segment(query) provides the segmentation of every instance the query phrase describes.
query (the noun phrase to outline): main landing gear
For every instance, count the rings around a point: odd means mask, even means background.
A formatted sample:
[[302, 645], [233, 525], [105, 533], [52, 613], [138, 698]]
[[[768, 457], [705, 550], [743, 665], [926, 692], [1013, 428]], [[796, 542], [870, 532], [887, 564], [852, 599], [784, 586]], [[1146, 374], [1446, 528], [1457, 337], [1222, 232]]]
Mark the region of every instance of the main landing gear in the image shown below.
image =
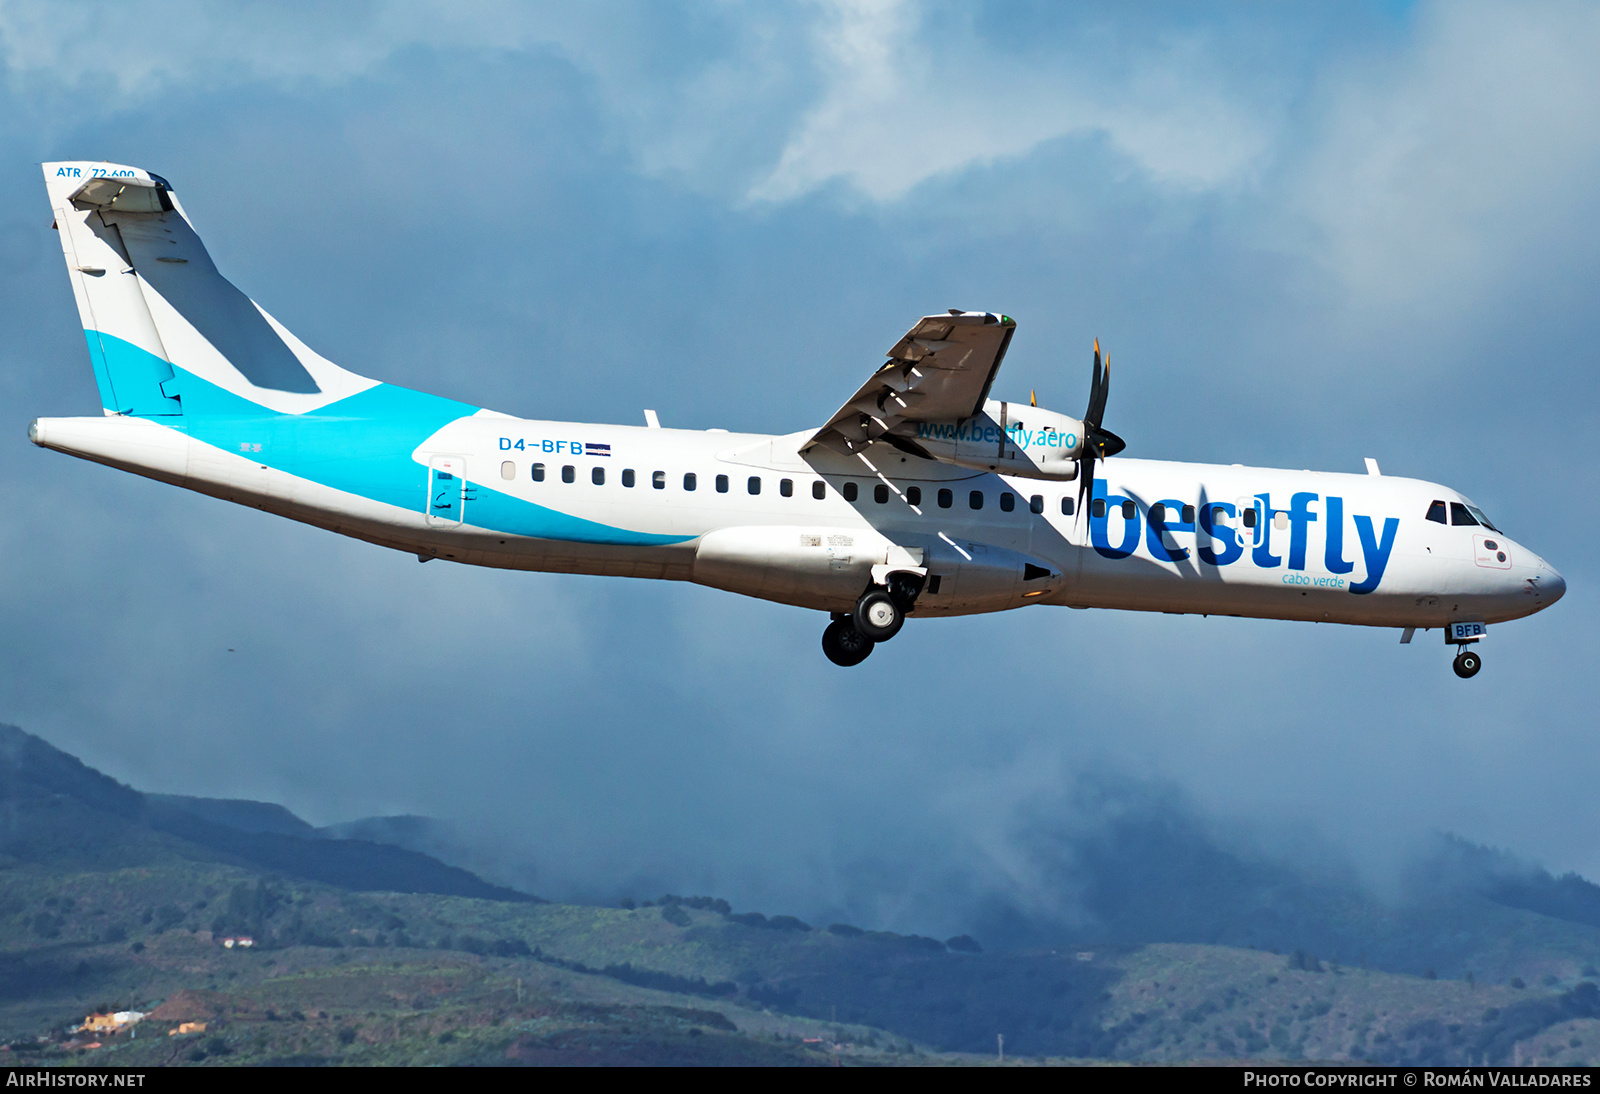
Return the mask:
[[851, 667], [864, 661], [871, 653], [876, 643], [859, 632], [849, 616], [839, 615], [824, 630], [822, 638], [823, 651], [831, 662], [842, 667]]
[[906, 612], [888, 591], [880, 588], [873, 588], [864, 593], [857, 603], [853, 618], [855, 629], [874, 643], [887, 641], [895, 636], [903, 625]]
[[823, 651], [830, 661], [843, 667], [856, 666], [869, 656], [877, 643], [887, 641], [898, 633], [922, 588], [924, 578], [917, 574], [898, 573], [890, 575], [888, 586], [872, 585], [861, 595], [852, 613], [835, 613], [822, 636]]

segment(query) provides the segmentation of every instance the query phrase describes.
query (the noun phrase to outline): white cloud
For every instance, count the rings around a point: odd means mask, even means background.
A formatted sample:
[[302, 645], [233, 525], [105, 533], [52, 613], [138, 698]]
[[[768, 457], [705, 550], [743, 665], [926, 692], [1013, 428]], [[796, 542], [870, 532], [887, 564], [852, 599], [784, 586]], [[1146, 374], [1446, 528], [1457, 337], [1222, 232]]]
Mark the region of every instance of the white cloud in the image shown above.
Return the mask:
[[37, 0], [15, 0], [0, 7], [0, 58], [14, 94], [68, 101], [78, 111], [133, 109], [177, 88], [223, 89], [250, 82], [327, 87], [365, 77], [409, 47], [510, 52], [546, 49], [588, 73], [615, 133], [646, 173], [691, 177], [705, 190], [787, 202], [839, 178], [876, 202], [894, 201], [925, 179], [1014, 156], [1066, 135], [1101, 135], [1138, 170], [1163, 184], [1202, 189], [1231, 185], [1249, 177], [1271, 146], [1270, 111], [1251, 106], [1227, 73], [1223, 51], [1196, 32], [1126, 46], [1091, 40], [1099, 31], [1087, 26], [1070, 60], [1060, 50], [1022, 56], [1001, 55], [971, 25], [949, 15], [932, 24], [907, 0], [828, 0], [798, 8], [726, 4], [671, 14], [633, 9], [389, 0], [358, 6], [209, 5], [196, 0], [60, 5]]
[[1522, 270], [1534, 250], [1561, 253], [1574, 214], [1593, 201], [1591, 182], [1600, 150], [1600, 70], [1592, 60], [1600, 50], [1600, 10], [1590, 5], [1450, 3], [1431, 8], [1419, 21], [1414, 44], [1397, 55], [1370, 56], [1329, 76], [1324, 113], [1286, 201], [1320, 230], [1318, 249], [1361, 307], [1460, 310]]
[[[1185, 188], [1211, 189], [1245, 181], [1269, 149], [1271, 132], [1263, 111], [1251, 108], [1220, 75], [1215, 54], [1197, 37], [1166, 39], [1124, 55], [1081, 63], [1057, 56], [1020, 58], [997, 55], [970, 26], [923, 23], [914, 6], [901, 0], [826, 0], [811, 39], [826, 84], [822, 99], [806, 114], [773, 171], [748, 192], [751, 200], [785, 202], [840, 178], [876, 202], [895, 201], [923, 180], [1020, 154], [1059, 137], [1099, 135], [1153, 181]], [[1105, 78], [1108, 63], [1123, 69], [1118, 79]]]
[[1026, 54], [1003, 54], [960, 15], [925, 20], [922, 6], [902, 0], [824, 0], [797, 8], [728, 4], [664, 14], [622, 6], [450, 5], [432, 0], [383, 0], [358, 6], [209, 5], [198, 0], [60, 5], [40, 0], [15, 0], [0, 6], [0, 60], [14, 94], [52, 102], [53, 114], [133, 109], [176, 89], [220, 90], [252, 82], [334, 87], [367, 76], [405, 50], [551, 51], [589, 75], [608, 121], [643, 173], [690, 178], [701, 190], [783, 203], [839, 179], [876, 202], [892, 202], [923, 181], [1017, 155], [1064, 136], [1100, 136], [1138, 172], [1167, 186], [1206, 190], [1246, 182], [1271, 150], [1274, 110], [1253, 104], [1245, 89], [1258, 75], [1235, 79], [1225, 49], [1198, 32], [1130, 38], [1085, 25], [1069, 46]]
[[358, 5], [209, 4], [196, 0], [152, 0], [136, 7], [105, 1], [62, 6], [43, 0], [9, 0], [0, 6], [0, 71], [15, 102], [31, 104], [56, 127], [145, 107], [174, 92], [224, 92], [250, 83], [318, 93], [379, 74], [410, 49], [505, 55], [541, 53], [581, 72], [610, 129], [610, 139], [628, 150], [643, 174], [682, 177], [711, 192], [741, 192], [752, 174], [770, 162], [804, 96], [793, 84], [806, 73], [808, 59], [792, 47], [805, 38], [790, 7], [729, 2], [675, 9], [660, 5], [483, 2], [463, 5], [433, 0], [380, 0]]
[[12, 80], [62, 89], [95, 88], [115, 93], [120, 99], [98, 104], [104, 109], [133, 106], [167, 90], [197, 84], [217, 89], [255, 80], [337, 83], [362, 75], [407, 46], [514, 49], [573, 36], [575, 20], [561, 17], [562, 10], [496, 2], [456, 5], [427, 0], [390, 0], [358, 5], [245, 3], [216, 6], [199, 0], [159, 0], [135, 6], [105, 1], [66, 5], [40, 0], [13, 0], [0, 7], [0, 59]]

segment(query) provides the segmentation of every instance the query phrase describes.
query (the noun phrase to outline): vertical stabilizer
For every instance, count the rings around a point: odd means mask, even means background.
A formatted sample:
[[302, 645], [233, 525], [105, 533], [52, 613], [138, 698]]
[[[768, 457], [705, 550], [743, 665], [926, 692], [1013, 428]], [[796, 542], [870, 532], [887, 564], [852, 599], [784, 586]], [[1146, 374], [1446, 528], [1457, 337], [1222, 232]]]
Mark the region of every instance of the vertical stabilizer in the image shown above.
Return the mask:
[[[175, 376], [138, 282], [138, 277], [114, 227], [103, 220], [96, 205], [74, 202], [71, 195], [85, 188], [86, 183], [112, 180], [90, 174], [97, 164], [45, 164], [45, 172], [54, 215], [104, 409], [109, 413], [144, 415], [180, 414], [181, 403], [161, 390]], [[163, 183], [131, 168], [112, 168], [120, 173], [116, 182], [159, 210], [167, 193]]]
[[165, 179], [141, 169], [107, 162], [44, 163], [45, 179], [105, 412], [150, 417], [203, 413], [210, 389], [220, 388], [273, 412], [302, 413], [369, 388], [376, 382], [348, 372], [312, 352], [219, 273]]

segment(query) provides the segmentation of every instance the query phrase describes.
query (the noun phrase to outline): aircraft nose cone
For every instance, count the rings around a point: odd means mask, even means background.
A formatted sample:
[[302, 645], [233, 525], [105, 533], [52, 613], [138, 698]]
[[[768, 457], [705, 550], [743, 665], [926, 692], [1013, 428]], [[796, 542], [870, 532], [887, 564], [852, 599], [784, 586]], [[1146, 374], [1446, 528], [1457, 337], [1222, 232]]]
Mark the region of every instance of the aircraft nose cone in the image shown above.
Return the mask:
[[1552, 604], [1562, 598], [1566, 590], [1566, 583], [1561, 574], [1546, 563], [1543, 567], [1545, 571], [1539, 582], [1540, 590], [1548, 600]]

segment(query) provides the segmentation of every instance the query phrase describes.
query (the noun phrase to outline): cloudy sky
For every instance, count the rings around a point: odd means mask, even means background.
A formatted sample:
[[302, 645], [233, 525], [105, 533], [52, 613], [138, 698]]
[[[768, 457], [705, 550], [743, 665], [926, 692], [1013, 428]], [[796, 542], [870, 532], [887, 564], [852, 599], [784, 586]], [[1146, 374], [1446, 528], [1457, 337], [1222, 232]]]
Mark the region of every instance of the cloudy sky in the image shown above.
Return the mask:
[[[548, 897], [715, 891], [741, 906], [953, 934], [974, 900], [1058, 907], [1028, 832], [1082, 823], [1085, 776], [1166, 788], [1230, 831], [1254, 833], [1283, 850], [1332, 847], [1380, 882], [1412, 845], [1445, 830], [1600, 877], [1600, 746], [1592, 697], [1596, 410], [1600, 267], [1600, 9], [1581, 4], [684, 4], [79, 4], [13, 0], [0, 7], [0, 490], [0, 714], [143, 789], [281, 801], [317, 823], [399, 811], [442, 816], [481, 836]], [[691, 586], [483, 571], [416, 560], [29, 446], [29, 419], [99, 411], [37, 164], [56, 158], [108, 158], [170, 178], [223, 271], [318, 351], [355, 371], [526, 416], [636, 423], [650, 406], [670, 425], [787, 432], [823, 421], [917, 316], [947, 307], [1003, 310], [1020, 324], [996, 394], [1080, 412], [1096, 335], [1119, 363], [1107, 421], [1140, 456], [1352, 471], [1372, 455], [1386, 472], [1449, 482], [1565, 573], [1571, 591], [1555, 611], [1493, 631], [1478, 678], [1458, 681], [1435, 635], [1401, 648], [1396, 631], [1047, 609], [913, 625], [858, 670], [836, 670], [821, 657], [819, 616]]]

